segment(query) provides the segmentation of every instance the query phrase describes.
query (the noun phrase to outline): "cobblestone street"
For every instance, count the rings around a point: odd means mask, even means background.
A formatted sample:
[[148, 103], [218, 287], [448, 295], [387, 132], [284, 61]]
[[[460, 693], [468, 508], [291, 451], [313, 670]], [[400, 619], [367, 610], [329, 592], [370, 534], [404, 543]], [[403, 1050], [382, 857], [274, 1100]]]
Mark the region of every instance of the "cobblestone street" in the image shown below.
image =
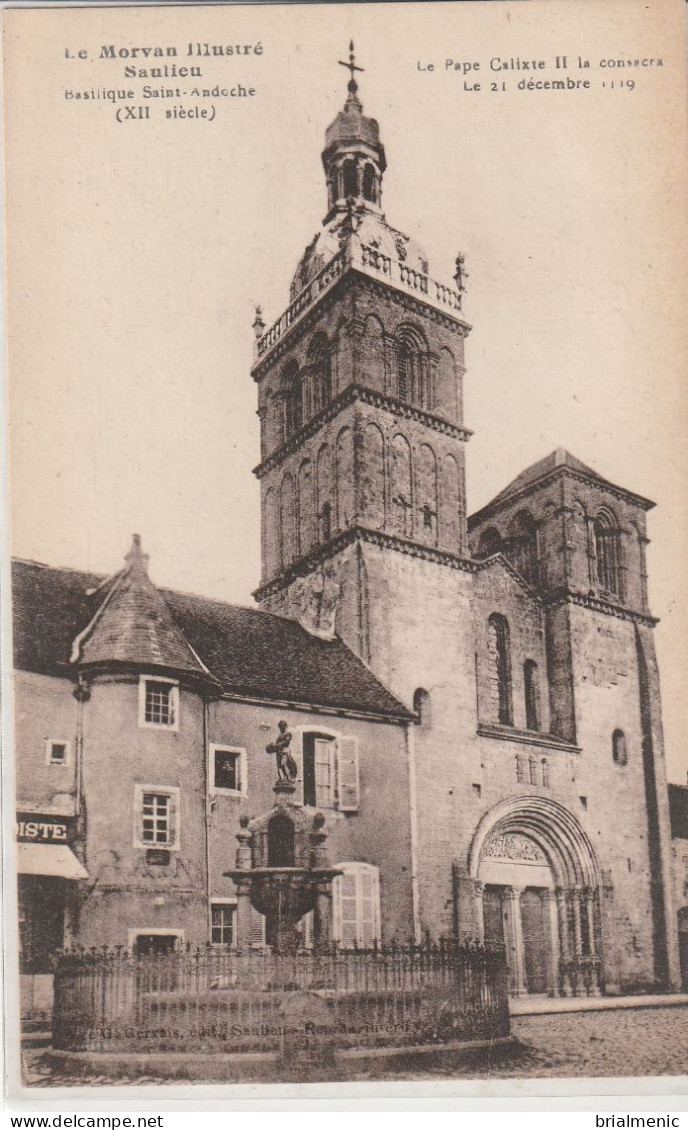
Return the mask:
[[[348, 1077], [360, 1080], [418, 1078], [525, 1078], [594, 1076], [679, 1075], [688, 1073], [688, 1006], [550, 1014], [512, 1018], [512, 1031], [517, 1043], [509, 1049], [495, 1049], [491, 1055], [482, 1050], [460, 1058], [450, 1067], [444, 1065], [433, 1068], [418, 1061], [402, 1071], [369, 1071]], [[29, 1085], [36, 1086], [163, 1084], [167, 1081], [149, 1075], [111, 1081], [100, 1075], [80, 1078], [53, 1075], [43, 1062], [41, 1051], [35, 1050], [26, 1055]]]

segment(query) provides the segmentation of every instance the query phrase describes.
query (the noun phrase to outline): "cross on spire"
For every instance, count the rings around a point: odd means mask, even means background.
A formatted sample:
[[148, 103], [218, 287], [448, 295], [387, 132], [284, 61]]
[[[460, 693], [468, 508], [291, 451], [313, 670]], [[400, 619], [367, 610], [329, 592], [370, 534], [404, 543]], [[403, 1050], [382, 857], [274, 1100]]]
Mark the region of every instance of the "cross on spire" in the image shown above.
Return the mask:
[[357, 91], [358, 87], [354, 76], [356, 72], [363, 72], [364, 69], [355, 64], [354, 44], [352, 39], [349, 45], [349, 62], [339, 61], [339, 65], [346, 67], [350, 72], [350, 79], [348, 85], [348, 91], [354, 95]]

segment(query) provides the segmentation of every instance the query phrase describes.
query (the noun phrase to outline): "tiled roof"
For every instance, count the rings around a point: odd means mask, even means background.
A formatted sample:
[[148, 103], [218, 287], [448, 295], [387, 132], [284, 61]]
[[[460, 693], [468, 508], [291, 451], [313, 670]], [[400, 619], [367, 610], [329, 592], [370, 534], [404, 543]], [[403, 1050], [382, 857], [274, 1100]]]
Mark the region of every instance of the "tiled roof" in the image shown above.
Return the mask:
[[311, 635], [298, 622], [259, 610], [232, 605], [206, 598], [164, 590], [163, 594], [185, 636], [225, 689], [259, 698], [278, 697], [283, 700], [406, 717], [410, 714], [340, 639], [328, 640]]
[[[311, 635], [293, 620], [207, 598], [155, 588], [146, 577], [151, 593], [140, 580], [126, 579], [127, 570], [106, 581], [99, 575], [16, 560], [13, 565], [14, 644], [16, 668], [62, 675], [83, 663], [127, 663], [149, 669], [161, 666], [195, 674], [206, 667], [225, 692], [274, 701], [313, 705], [398, 719], [411, 718], [409, 711], [398, 701], [340, 639], [324, 640]], [[137, 615], [149, 626], [143, 634]]]
[[140, 539], [135, 535], [132, 548], [127, 556], [125, 567], [115, 580], [86, 628], [77, 637], [70, 659], [84, 666], [114, 662], [169, 668], [205, 676], [205, 670], [176, 625], [164, 600], [147, 574], [147, 556], [141, 552]]
[[635, 498], [646, 509], [652, 508], [654, 503], [610, 482], [597, 472], [562, 448], [558, 448], [547, 456], [525, 469], [488, 503], [469, 520], [472, 524], [484, 514], [500, 503], [534, 485], [558, 469], [568, 469], [575, 473], [583, 475], [600, 485], [614, 491], [620, 491]]

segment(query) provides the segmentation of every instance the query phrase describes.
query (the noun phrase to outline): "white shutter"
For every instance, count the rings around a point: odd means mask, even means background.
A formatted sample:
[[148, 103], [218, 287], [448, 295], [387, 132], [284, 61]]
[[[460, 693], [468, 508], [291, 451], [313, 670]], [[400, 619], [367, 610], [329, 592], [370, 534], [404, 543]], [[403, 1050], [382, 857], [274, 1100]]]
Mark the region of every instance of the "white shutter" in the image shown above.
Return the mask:
[[303, 758], [303, 733], [299, 730], [293, 736], [289, 751], [297, 766], [297, 776], [294, 783], [296, 788], [293, 798], [293, 803], [302, 806], [304, 802]]
[[337, 879], [338, 887], [339, 918], [338, 925], [338, 941], [343, 947], [352, 948], [358, 944], [357, 911], [358, 903], [357, 876], [355, 871], [346, 872]]
[[337, 743], [337, 772], [338, 806], [341, 811], [359, 811], [359, 775], [358, 752], [358, 739], [349, 737], [340, 737]]
[[259, 946], [265, 944], [265, 917], [251, 906], [250, 915], [250, 946]]

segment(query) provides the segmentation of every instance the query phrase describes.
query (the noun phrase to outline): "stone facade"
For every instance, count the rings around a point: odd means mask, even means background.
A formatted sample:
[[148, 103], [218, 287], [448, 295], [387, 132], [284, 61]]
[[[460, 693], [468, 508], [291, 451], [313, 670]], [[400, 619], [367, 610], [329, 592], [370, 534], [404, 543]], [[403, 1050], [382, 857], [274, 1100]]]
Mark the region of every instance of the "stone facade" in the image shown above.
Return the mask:
[[[606, 991], [678, 982], [678, 956], [659, 692], [645, 566], [647, 500], [607, 481], [567, 452], [558, 451], [527, 470], [480, 512], [467, 519], [464, 480], [464, 446], [470, 436], [463, 419], [464, 344], [469, 327], [462, 313], [462, 264], [452, 290], [431, 280], [427, 262], [408, 270], [408, 246], [361, 194], [340, 207], [336, 242], [331, 238], [338, 206], [326, 216], [317, 273], [310, 258], [304, 287], [292, 284], [292, 305], [270, 330], [258, 326], [255, 364], [262, 432], [263, 575], [257, 597], [264, 608], [290, 616], [302, 616], [304, 591], [321, 591], [325, 573], [333, 595], [332, 626], [415, 715], [411, 806], [418, 852], [419, 919], [422, 931], [501, 940], [509, 948], [513, 991], [553, 991], [564, 986], [561, 970], [596, 967]], [[497, 836], [521, 837], [538, 861], [495, 861], [484, 849]], [[367, 121], [358, 101], [349, 111], [348, 153], [357, 127], [363, 138]], [[327, 363], [310, 364], [319, 342], [327, 343]], [[327, 390], [327, 398], [312, 395], [314, 380]]]

